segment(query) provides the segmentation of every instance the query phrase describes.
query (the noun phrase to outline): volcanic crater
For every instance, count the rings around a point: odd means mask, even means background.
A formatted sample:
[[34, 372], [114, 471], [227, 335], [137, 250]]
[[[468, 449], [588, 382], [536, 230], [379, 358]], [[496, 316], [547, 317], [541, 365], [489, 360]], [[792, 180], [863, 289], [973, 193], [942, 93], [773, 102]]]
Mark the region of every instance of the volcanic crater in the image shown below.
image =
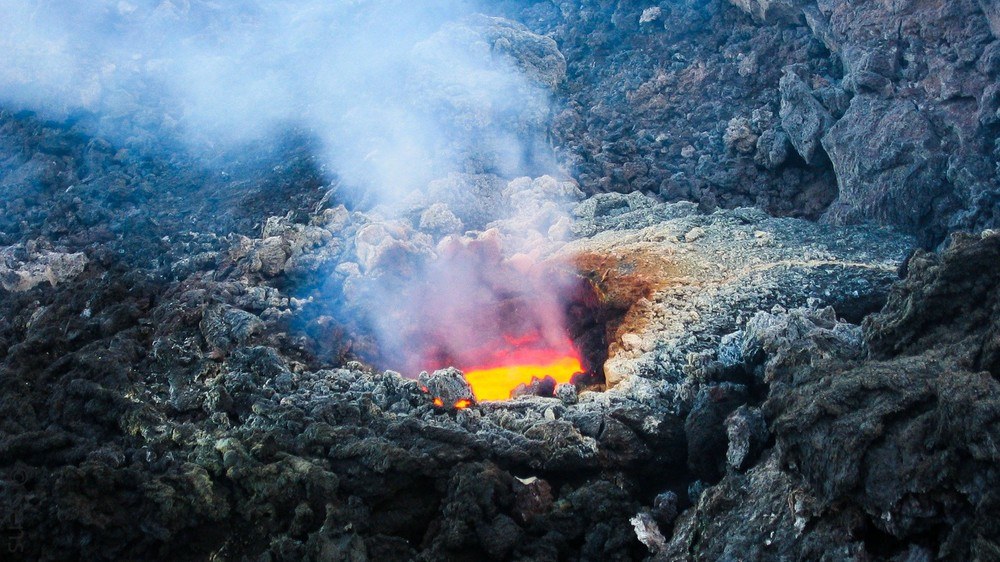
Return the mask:
[[366, 2], [92, 2], [9, 0], [0, 21], [0, 445], [0, 560], [470, 561], [491, 560], [1000, 560], [1000, 448], [1000, 142], [1000, 12], [990, 0], [864, 2], [721, 0], [450, 3]]

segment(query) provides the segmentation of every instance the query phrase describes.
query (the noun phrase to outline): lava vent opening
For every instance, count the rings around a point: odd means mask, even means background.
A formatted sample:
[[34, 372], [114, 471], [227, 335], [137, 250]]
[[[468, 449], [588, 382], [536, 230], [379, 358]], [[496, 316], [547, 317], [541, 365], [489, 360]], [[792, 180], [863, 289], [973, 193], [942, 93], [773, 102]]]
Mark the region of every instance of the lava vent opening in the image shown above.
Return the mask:
[[476, 239], [448, 238], [439, 245], [434, 258], [395, 276], [383, 276], [369, 288], [368, 301], [379, 310], [372, 323], [378, 343], [377, 353], [366, 359], [379, 367], [398, 371], [409, 377], [452, 367], [459, 369], [470, 386], [475, 401], [505, 400], [522, 395], [555, 396], [559, 385], [573, 385], [577, 391], [606, 389], [603, 366], [608, 355], [609, 341], [624, 312], [620, 306], [606, 302], [592, 272], [581, 271], [573, 259], [539, 259], [526, 254], [504, 255], [498, 237], [488, 233]]

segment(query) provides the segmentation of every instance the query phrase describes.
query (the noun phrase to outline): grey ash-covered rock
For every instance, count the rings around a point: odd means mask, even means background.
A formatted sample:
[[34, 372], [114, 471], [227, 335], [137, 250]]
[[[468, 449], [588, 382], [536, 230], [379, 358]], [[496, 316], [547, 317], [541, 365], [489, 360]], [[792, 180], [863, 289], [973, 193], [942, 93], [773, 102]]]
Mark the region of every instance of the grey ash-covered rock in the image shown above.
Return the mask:
[[74, 278], [84, 271], [88, 262], [86, 255], [82, 252], [68, 253], [49, 250], [44, 248], [44, 241], [30, 241], [25, 245], [16, 245], [0, 249], [0, 282], [5, 290], [17, 292], [27, 291], [41, 283], [48, 283], [53, 287], [62, 282]]
[[766, 446], [769, 436], [766, 420], [759, 409], [743, 404], [725, 419], [728, 442], [726, 457], [727, 462], [733, 469], [742, 469], [752, 464], [756, 455]]
[[[626, 311], [611, 340], [603, 374], [612, 386], [635, 375], [679, 382], [698, 372], [722, 373], [731, 367], [721, 363], [732, 360], [724, 351], [717, 360], [709, 356], [728, 345], [723, 338], [745, 327], [757, 311], [771, 311], [774, 307], [833, 306], [842, 317], [856, 321], [881, 307], [889, 288], [914, 241], [894, 231], [870, 227], [835, 228], [797, 219], [774, 218], [758, 210], [746, 208], [700, 213], [691, 203], [661, 204], [641, 194], [601, 194], [582, 202], [574, 209], [576, 233], [597, 233], [568, 243], [555, 254], [581, 263], [585, 271], [592, 271], [607, 301]], [[687, 402], [693, 401], [697, 387], [682, 393]]]
[[431, 374], [423, 373], [418, 377], [418, 381], [426, 393], [430, 395], [432, 402], [441, 407], [448, 408], [465, 407], [472, 404], [475, 400], [472, 390], [460, 371], [452, 368], [435, 371]]

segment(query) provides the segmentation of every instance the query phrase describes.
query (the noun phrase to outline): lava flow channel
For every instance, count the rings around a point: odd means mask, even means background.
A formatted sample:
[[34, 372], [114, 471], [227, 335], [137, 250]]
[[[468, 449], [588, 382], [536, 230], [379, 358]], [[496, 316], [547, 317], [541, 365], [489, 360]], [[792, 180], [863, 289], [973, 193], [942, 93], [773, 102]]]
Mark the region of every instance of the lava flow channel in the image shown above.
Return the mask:
[[558, 384], [570, 383], [573, 377], [583, 371], [580, 359], [572, 355], [563, 355], [541, 352], [536, 349], [520, 353], [514, 352], [503, 364], [479, 366], [465, 370], [464, 375], [478, 401], [503, 400], [509, 399], [513, 390], [522, 384], [527, 385], [550, 376]]

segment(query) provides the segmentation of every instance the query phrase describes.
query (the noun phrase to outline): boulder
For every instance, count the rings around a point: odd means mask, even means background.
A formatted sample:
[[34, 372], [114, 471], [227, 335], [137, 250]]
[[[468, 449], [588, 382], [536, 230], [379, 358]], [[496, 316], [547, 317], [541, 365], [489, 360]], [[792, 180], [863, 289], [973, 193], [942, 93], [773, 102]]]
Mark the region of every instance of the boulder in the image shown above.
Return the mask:
[[800, 74], [803, 70], [797, 67], [787, 67], [780, 81], [781, 104], [780, 111], [781, 125], [792, 145], [807, 163], [816, 163], [816, 152], [820, 145], [821, 138], [835, 122], [827, 109], [814, 97], [809, 87]]
[[51, 287], [74, 278], [83, 272], [89, 261], [83, 252], [68, 253], [36, 248], [34, 244], [29, 244], [29, 248], [19, 245], [0, 248], [0, 283], [6, 291], [17, 292], [27, 291], [42, 283], [48, 283]]
[[854, 98], [846, 114], [822, 137], [822, 145], [829, 156], [837, 176], [839, 195], [826, 214], [826, 219], [836, 223], [854, 223], [864, 221], [898, 225], [911, 232], [920, 232], [935, 222], [935, 217], [950, 189], [944, 175], [948, 156], [941, 151], [941, 138], [925, 115], [911, 103], [903, 100], [885, 100], [872, 95], [859, 95]]

